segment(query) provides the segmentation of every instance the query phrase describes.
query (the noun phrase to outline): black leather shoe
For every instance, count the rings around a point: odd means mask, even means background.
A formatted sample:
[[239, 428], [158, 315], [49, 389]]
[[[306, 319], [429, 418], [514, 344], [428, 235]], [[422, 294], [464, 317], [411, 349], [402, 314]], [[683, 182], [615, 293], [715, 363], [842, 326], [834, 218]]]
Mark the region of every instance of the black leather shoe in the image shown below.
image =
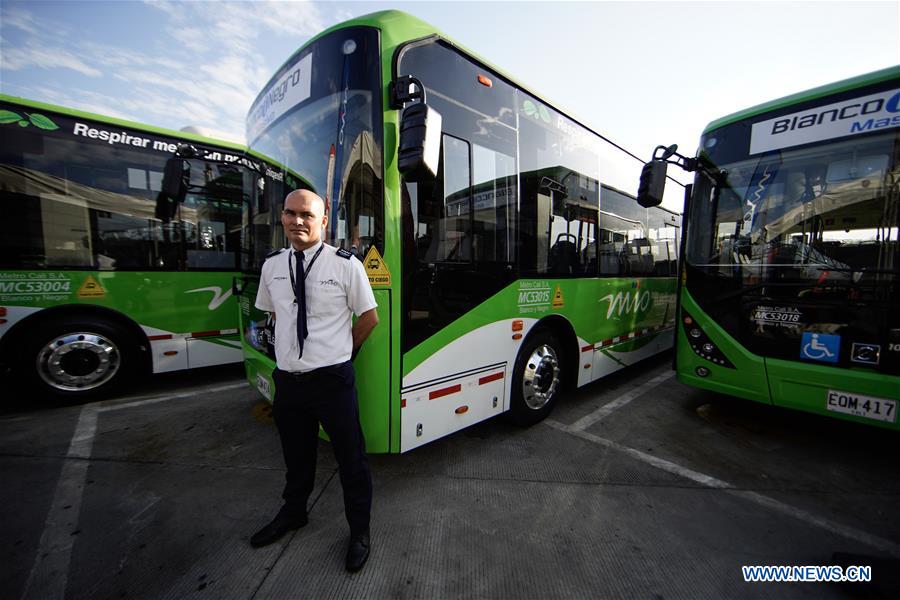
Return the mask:
[[308, 523], [308, 517], [305, 513], [300, 515], [292, 515], [285, 513], [282, 509], [271, 522], [261, 529], [250, 538], [250, 542], [251, 546], [256, 548], [266, 546], [275, 542], [290, 530], [295, 530], [304, 526]]
[[350, 572], [357, 572], [363, 567], [369, 556], [370, 538], [368, 534], [360, 534], [362, 535], [351, 536], [346, 557], [346, 569]]

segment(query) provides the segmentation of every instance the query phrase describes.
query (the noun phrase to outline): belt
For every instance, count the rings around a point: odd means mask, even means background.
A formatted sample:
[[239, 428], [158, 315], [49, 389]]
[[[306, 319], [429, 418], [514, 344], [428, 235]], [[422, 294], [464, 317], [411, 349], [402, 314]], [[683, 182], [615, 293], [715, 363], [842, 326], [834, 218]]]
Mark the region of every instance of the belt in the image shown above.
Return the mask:
[[345, 361], [345, 362], [327, 366], [321, 367], [307, 371], [299, 372], [282, 371], [286, 374], [298, 380], [303, 380], [321, 374], [335, 372], [342, 368], [352, 361]]

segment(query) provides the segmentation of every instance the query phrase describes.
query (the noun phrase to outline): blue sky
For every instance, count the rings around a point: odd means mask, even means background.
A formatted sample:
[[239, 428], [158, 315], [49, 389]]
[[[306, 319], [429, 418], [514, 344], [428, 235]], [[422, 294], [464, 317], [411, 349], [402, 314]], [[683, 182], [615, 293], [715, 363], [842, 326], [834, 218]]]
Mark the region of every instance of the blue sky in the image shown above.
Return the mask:
[[161, 2], [27, 1], [3, 0], [0, 6], [0, 92], [174, 129], [192, 124], [242, 140], [246, 111], [259, 89], [292, 52], [316, 32], [345, 19], [387, 8], [399, 8], [424, 19], [590, 126], [644, 158], [659, 144], [678, 143], [683, 151], [693, 152], [704, 125], [715, 118], [779, 96], [900, 63], [900, 2], [457, 2]]

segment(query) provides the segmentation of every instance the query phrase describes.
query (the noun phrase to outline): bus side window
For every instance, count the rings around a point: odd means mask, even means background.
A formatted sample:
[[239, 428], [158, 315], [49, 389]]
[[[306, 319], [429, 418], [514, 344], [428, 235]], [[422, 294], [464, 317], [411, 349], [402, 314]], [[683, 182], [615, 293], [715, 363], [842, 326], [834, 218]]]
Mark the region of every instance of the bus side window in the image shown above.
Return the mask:
[[473, 143], [473, 234], [474, 256], [476, 263], [487, 262], [498, 262], [511, 263], [514, 259], [514, 225], [516, 194], [515, 169], [515, 158], [494, 150]]
[[472, 254], [470, 175], [470, 148], [467, 142], [445, 134], [442, 141], [443, 199], [443, 215], [437, 225], [439, 242], [436, 259], [440, 261], [463, 262], [471, 260]]

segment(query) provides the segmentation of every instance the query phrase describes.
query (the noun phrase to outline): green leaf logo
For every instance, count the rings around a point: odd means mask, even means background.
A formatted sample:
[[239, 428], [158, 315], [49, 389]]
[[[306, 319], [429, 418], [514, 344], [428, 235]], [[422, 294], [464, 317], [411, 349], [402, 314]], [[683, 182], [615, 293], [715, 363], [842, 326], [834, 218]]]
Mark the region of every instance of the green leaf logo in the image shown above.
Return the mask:
[[551, 122], [551, 117], [549, 112], [546, 107], [540, 104], [539, 109], [540, 117], [545, 123], [550, 124]]
[[37, 113], [33, 113], [28, 115], [30, 122], [39, 128], [50, 131], [55, 130], [59, 128], [52, 120], [45, 116]]
[[14, 112], [6, 110], [0, 110], [0, 124], [8, 124], [17, 122], [23, 119], [21, 116]]
[[523, 100], [522, 109], [526, 116], [531, 117], [537, 120], [539, 119], [544, 121], [545, 123], [550, 124], [552, 120], [549, 110], [544, 106], [539, 104], [537, 105], [529, 99]]
[[537, 118], [537, 108], [531, 100], [526, 99], [523, 103], [523, 112], [527, 115], [525, 116], [533, 117]]

